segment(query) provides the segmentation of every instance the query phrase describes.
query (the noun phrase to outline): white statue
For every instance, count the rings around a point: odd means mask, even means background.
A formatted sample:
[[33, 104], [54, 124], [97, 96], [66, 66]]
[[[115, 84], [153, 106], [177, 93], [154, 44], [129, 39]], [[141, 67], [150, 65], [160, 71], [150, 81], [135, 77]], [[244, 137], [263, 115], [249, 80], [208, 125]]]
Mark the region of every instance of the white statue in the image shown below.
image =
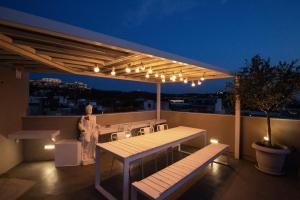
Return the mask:
[[85, 165], [91, 164], [95, 163], [95, 151], [96, 145], [98, 142], [98, 134], [100, 126], [96, 124], [96, 116], [92, 115], [92, 109], [93, 109], [92, 105], [87, 105], [86, 108], [86, 115], [81, 117], [81, 118], [79, 122], [78, 127], [81, 133], [80, 137], [82, 144], [82, 164]]

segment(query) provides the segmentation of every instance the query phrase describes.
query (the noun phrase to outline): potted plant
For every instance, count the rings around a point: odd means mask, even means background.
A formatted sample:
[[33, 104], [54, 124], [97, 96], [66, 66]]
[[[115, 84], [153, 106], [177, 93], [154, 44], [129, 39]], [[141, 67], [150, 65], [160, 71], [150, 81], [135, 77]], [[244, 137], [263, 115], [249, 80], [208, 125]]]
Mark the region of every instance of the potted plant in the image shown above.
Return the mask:
[[242, 109], [258, 110], [264, 113], [266, 118], [267, 132], [267, 137], [262, 141], [253, 142], [252, 146], [256, 151], [257, 168], [260, 170], [269, 174], [278, 175], [283, 174], [283, 167], [286, 157], [290, 152], [287, 146], [279, 144], [273, 143], [272, 137], [271, 120], [271, 112], [278, 112], [286, 105], [292, 101], [296, 92], [300, 90], [300, 77], [299, 66], [296, 65], [296, 61], [288, 62], [280, 62], [275, 65], [271, 65], [270, 59], [265, 59], [257, 55], [252, 58], [250, 62], [246, 61], [246, 66], [242, 68], [238, 75], [240, 80], [238, 85], [233, 83], [229, 84], [229, 87], [234, 90], [235, 94], [240, 95]]

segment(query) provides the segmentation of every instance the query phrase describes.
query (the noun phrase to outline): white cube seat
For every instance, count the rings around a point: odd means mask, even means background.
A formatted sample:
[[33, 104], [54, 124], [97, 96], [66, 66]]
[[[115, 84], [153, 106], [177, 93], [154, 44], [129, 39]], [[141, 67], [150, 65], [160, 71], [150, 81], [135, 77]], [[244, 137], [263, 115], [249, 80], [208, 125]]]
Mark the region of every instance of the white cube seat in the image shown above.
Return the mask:
[[58, 141], [55, 144], [55, 165], [56, 167], [69, 166], [76, 166], [81, 164], [81, 142], [75, 139], [66, 139]]

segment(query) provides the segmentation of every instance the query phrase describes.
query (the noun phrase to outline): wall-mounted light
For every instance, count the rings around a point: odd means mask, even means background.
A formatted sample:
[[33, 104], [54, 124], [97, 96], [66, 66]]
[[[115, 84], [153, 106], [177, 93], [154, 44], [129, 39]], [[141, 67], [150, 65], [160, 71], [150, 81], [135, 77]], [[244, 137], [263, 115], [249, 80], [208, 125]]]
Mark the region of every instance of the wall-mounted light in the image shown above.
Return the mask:
[[51, 150], [55, 149], [55, 145], [51, 144], [47, 144], [49, 145], [45, 145], [44, 148], [46, 150]]
[[216, 139], [210, 139], [210, 143], [214, 144], [218, 144], [220, 142]]

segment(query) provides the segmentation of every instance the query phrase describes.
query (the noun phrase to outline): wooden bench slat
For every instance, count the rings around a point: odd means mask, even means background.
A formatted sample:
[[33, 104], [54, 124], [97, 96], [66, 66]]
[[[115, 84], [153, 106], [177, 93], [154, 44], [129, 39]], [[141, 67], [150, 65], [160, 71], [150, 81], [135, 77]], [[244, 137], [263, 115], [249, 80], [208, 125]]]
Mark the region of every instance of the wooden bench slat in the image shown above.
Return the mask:
[[203, 148], [190, 155], [179, 161], [163, 169], [140, 181], [132, 183], [133, 188], [145, 194], [153, 199], [158, 199], [164, 198], [173, 191], [178, 188], [191, 178], [203, 168], [226, 151], [229, 145], [221, 144], [211, 144]]
[[166, 188], [163, 187], [153, 182], [147, 178], [140, 181], [152, 188], [158, 191], [160, 192], [158, 193], [163, 193], [161, 192], [165, 191]]
[[151, 187], [150, 187], [146, 184], [142, 183], [144, 182], [138, 181], [140, 182], [136, 182], [132, 183], [132, 187], [133, 186], [137, 188], [141, 191], [145, 193], [150, 197], [154, 199], [158, 198], [160, 196], [160, 192], [156, 190]]

